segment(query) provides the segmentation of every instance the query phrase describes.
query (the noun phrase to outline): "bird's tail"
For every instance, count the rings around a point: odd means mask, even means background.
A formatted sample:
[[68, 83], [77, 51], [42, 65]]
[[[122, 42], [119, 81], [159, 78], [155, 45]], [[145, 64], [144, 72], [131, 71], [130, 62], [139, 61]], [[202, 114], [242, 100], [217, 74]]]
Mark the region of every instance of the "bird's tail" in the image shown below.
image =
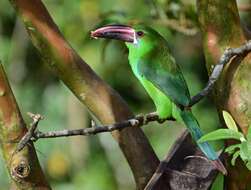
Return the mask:
[[[203, 135], [203, 134], [199, 126], [198, 122], [190, 110], [183, 110], [185, 111], [181, 111], [180, 115], [188, 129], [193, 139], [197, 142]], [[203, 143], [197, 143], [199, 147], [201, 150], [205, 155], [212, 163], [216, 169], [217, 169], [225, 175], [227, 174], [227, 171], [223, 164], [219, 159], [217, 154], [209, 143], [205, 142]]]

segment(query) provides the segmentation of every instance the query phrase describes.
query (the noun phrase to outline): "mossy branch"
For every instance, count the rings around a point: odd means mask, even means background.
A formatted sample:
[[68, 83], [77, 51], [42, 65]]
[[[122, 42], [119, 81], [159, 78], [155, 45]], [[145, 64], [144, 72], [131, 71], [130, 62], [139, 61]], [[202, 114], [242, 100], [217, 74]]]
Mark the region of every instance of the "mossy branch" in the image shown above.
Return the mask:
[[18, 143], [22, 137], [27, 131], [26, 127], [13, 94], [10, 87], [5, 73], [2, 64], [0, 64], [0, 142], [5, 162], [12, 180], [16, 189], [25, 190], [49, 190], [51, 189], [45, 178], [40, 166], [32, 143], [27, 146], [20, 152], [16, 152], [16, 148]]

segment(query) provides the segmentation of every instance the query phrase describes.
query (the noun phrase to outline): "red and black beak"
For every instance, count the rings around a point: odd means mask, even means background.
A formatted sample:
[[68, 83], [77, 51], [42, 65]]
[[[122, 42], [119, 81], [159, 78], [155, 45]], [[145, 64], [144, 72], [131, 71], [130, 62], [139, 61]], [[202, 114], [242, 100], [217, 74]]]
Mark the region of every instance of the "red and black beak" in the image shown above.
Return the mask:
[[114, 39], [126, 42], [135, 43], [136, 41], [136, 36], [135, 31], [132, 27], [124, 25], [109, 25], [96, 29], [96, 30], [91, 32], [91, 37], [95, 38], [99, 38]]

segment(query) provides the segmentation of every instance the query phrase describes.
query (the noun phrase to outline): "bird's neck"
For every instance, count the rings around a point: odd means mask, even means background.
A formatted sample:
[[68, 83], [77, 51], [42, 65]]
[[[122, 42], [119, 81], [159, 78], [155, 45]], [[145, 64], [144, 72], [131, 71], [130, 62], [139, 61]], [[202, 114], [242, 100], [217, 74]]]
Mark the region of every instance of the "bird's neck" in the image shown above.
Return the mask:
[[129, 63], [134, 74], [138, 77], [139, 77], [138, 74], [138, 65], [140, 61], [140, 57], [136, 54], [135, 53], [134, 51], [130, 51], [130, 50], [129, 48], [129, 53], [128, 57]]
[[141, 59], [148, 54], [153, 50], [153, 44], [149, 43], [144, 42], [146, 41], [139, 40], [137, 44], [127, 43], [126, 44], [129, 50], [129, 54], [128, 57], [130, 65], [135, 75], [139, 77], [138, 70], [138, 64], [140, 64]]

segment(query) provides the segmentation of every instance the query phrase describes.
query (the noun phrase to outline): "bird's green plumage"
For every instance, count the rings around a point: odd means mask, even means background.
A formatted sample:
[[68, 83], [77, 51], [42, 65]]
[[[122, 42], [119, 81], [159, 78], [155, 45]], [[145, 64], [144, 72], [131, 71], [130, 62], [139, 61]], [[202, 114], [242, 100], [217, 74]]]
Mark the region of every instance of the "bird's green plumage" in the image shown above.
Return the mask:
[[[191, 111], [185, 110], [180, 110], [178, 106], [187, 106], [190, 100], [190, 96], [188, 88], [184, 78], [179, 67], [170, 53], [166, 40], [158, 33], [154, 30], [148, 27], [137, 26], [133, 28], [137, 31], [143, 31], [145, 35], [137, 37], [137, 43], [126, 43], [129, 50], [129, 62], [132, 68], [133, 72], [144, 87], [152, 99], [156, 107], [158, 113], [161, 118], [166, 118], [170, 116], [173, 116], [179, 120], [182, 119], [188, 128], [195, 141], [197, 141], [202, 135], [199, 125]], [[207, 142], [198, 144], [200, 148], [209, 159], [213, 160], [217, 159], [217, 155], [211, 146]]]

